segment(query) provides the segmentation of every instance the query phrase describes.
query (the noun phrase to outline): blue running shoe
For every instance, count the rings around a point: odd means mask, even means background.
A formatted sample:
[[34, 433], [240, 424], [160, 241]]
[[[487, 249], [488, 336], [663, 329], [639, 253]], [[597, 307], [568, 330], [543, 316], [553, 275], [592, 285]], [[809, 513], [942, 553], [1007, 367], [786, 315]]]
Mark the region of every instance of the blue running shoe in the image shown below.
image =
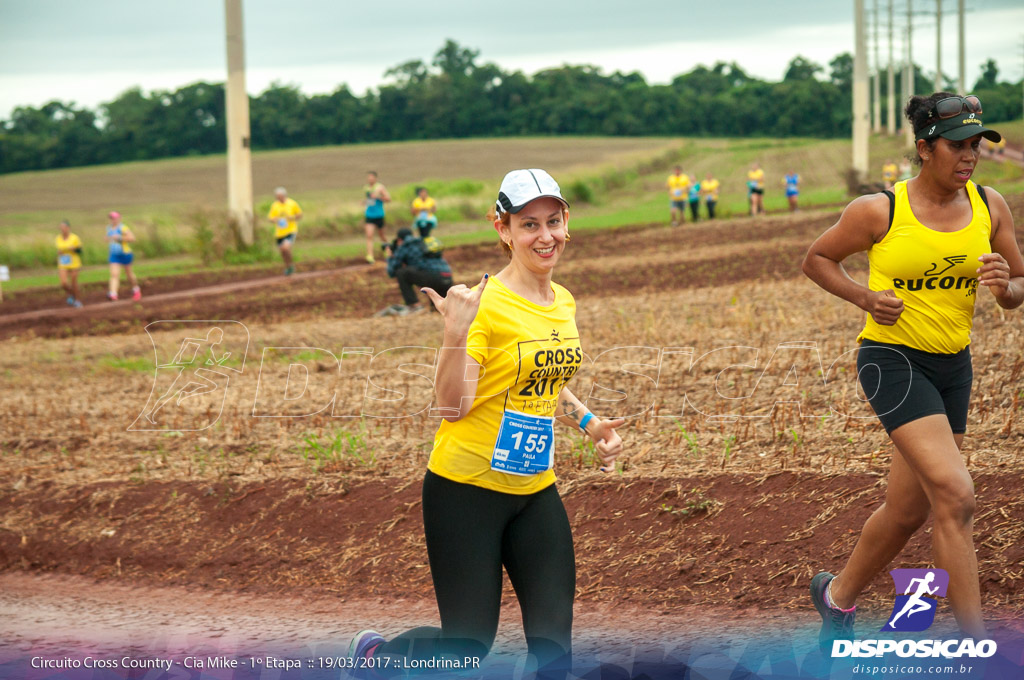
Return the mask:
[[66, 300], [66, 304], [69, 306], [75, 306], [76, 299], [72, 296], [68, 296]]
[[387, 640], [375, 630], [367, 629], [358, 632], [351, 640], [347, 651], [347, 656], [357, 661], [348, 671], [349, 677], [358, 679], [378, 677], [372, 668], [362, 664], [366, 658], [372, 655], [373, 651]]
[[821, 572], [813, 577], [810, 586], [810, 595], [816, 609], [824, 621], [819, 633], [819, 644], [823, 653], [830, 653], [833, 640], [853, 640], [854, 634], [855, 608], [848, 611], [843, 611], [830, 606], [826, 599], [826, 591], [829, 584], [836, 576], [828, 572]]

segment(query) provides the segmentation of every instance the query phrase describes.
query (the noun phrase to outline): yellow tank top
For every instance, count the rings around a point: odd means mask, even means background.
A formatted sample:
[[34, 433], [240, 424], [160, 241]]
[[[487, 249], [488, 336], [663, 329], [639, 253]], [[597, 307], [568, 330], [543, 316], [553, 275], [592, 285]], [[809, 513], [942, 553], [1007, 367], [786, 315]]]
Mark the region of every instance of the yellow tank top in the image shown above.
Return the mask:
[[980, 266], [979, 256], [990, 252], [991, 217], [973, 182], [968, 181], [966, 187], [973, 213], [970, 224], [955, 232], [940, 232], [927, 228], [916, 219], [909, 205], [906, 181], [894, 185], [895, 203], [892, 224], [884, 238], [868, 250], [870, 270], [868, 287], [874, 291], [892, 289], [904, 302], [904, 310], [894, 326], [879, 325], [868, 313], [865, 326], [858, 338], [903, 345], [926, 352], [949, 354], [959, 352], [969, 344], [978, 283], [976, 271]]

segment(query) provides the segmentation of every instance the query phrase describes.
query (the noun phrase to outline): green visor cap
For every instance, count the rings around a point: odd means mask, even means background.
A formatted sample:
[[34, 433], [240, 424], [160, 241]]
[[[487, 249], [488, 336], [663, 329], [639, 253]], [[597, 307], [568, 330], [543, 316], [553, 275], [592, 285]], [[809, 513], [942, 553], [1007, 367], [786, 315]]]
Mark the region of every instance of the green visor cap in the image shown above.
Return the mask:
[[919, 131], [916, 136], [917, 139], [931, 140], [937, 137], [942, 137], [954, 141], [961, 141], [980, 134], [986, 139], [998, 143], [1002, 138], [1000, 134], [994, 130], [984, 127], [980, 118], [971, 113], [963, 112], [952, 118], [941, 120]]

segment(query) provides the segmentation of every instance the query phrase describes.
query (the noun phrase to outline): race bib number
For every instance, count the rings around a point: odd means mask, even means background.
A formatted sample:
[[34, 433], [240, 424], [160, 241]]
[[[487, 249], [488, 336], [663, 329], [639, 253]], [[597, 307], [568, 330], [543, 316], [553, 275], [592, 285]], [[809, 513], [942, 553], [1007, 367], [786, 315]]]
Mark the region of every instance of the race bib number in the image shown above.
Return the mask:
[[69, 254], [59, 254], [59, 264], [61, 265], [68, 266], [72, 264], [72, 256]]
[[288, 226], [288, 222], [287, 219], [281, 218], [282, 219], [278, 219], [277, 224], [279, 227], [283, 228]]
[[554, 435], [554, 418], [545, 416], [529, 415], [506, 409], [501, 422], [491, 461], [491, 470], [524, 476], [537, 474], [553, 468]]

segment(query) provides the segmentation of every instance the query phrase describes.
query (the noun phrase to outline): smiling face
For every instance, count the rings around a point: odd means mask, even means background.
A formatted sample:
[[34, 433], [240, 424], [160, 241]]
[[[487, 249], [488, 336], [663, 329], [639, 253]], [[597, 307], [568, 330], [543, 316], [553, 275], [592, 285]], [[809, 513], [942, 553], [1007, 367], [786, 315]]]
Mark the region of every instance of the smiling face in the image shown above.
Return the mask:
[[978, 134], [963, 140], [951, 140], [939, 137], [930, 148], [923, 140], [918, 142], [918, 151], [922, 158], [922, 174], [926, 172], [936, 182], [951, 189], [961, 189], [971, 177], [980, 157], [980, 147], [982, 136]]
[[513, 263], [518, 264], [535, 273], [549, 273], [557, 263], [565, 246], [568, 229], [568, 212], [560, 201], [554, 198], [542, 197], [528, 203], [520, 212], [511, 215], [507, 227], [499, 220], [494, 223], [501, 237], [511, 248]]
[[69, 237], [70, 231], [70, 225], [66, 222], [60, 222], [60, 229], [61, 235], [65, 238]]

